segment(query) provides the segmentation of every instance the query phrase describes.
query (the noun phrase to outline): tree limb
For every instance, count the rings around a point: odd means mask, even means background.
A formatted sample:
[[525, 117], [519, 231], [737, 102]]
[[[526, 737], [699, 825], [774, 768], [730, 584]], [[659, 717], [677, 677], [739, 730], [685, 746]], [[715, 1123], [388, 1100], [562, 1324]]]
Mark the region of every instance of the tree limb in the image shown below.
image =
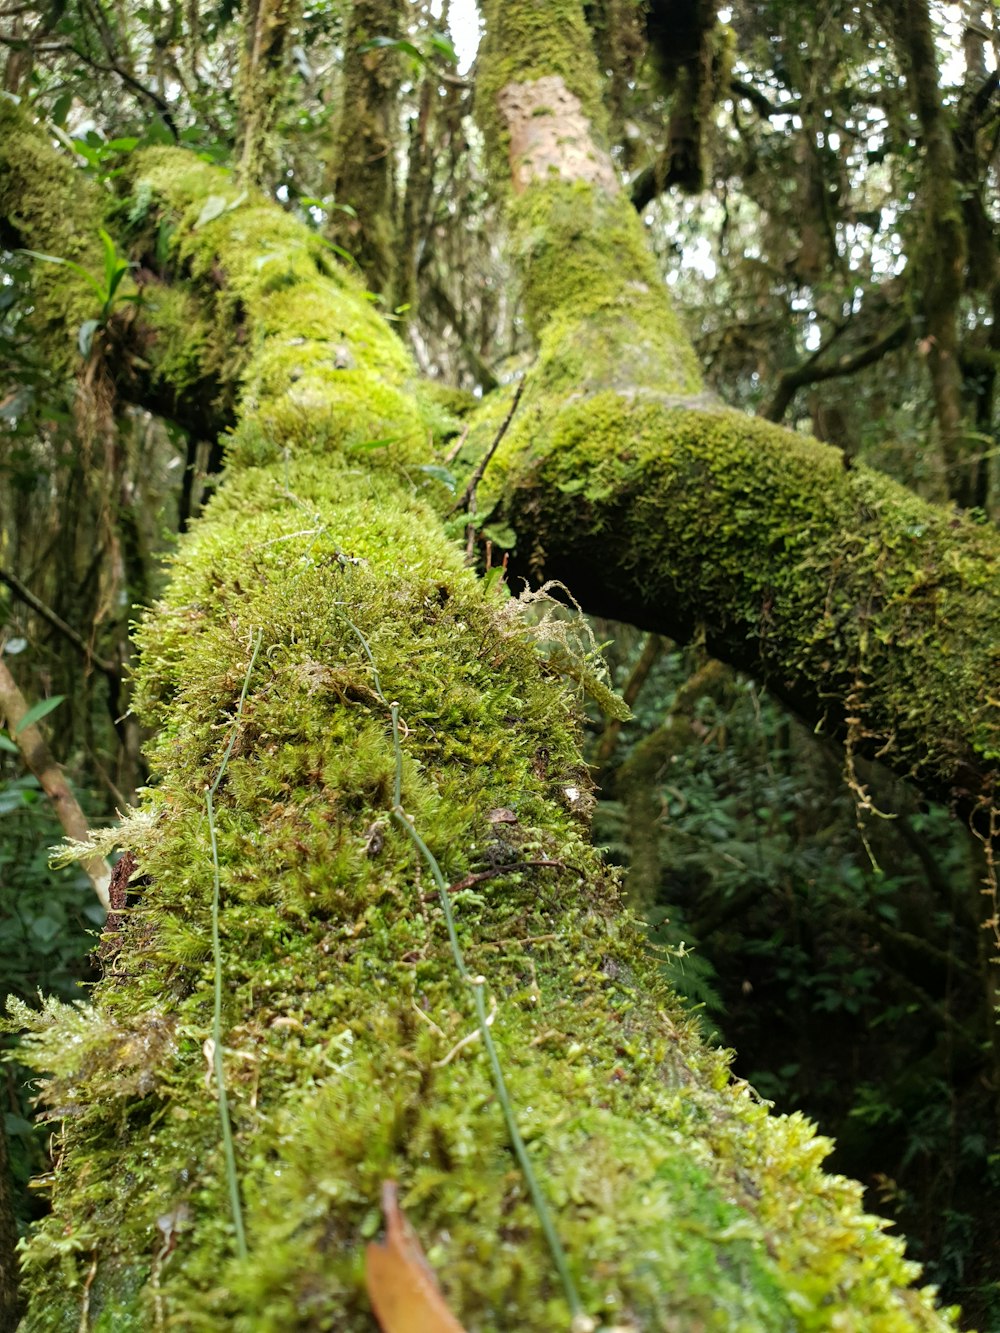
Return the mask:
[[[53, 757], [37, 725], [23, 725], [28, 706], [7, 666], [0, 656], [0, 713], [26, 765], [35, 776], [51, 802], [54, 811], [67, 837], [76, 842], [86, 842], [89, 837], [88, 822], [62, 770]], [[106, 909], [110, 906], [109, 889], [112, 871], [104, 857], [94, 855], [84, 858], [80, 862], [98, 899]]]
[[818, 364], [815, 357], [811, 357], [805, 362], [782, 372], [771, 399], [759, 415], [765, 419], [776, 423], [781, 421], [798, 389], [807, 385], [851, 375], [880, 361], [883, 357], [903, 344], [912, 326], [910, 317], [903, 317], [883, 336], [859, 351], [842, 356], [836, 361], [824, 366]]

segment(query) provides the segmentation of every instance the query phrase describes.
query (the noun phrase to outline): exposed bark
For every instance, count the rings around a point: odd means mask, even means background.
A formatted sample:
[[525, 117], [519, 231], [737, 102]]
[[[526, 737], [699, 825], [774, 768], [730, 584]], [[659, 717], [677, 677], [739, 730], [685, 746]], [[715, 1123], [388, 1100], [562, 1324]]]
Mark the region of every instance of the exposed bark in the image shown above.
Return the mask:
[[935, 44], [927, 0], [882, 0], [908, 84], [913, 108], [921, 127], [924, 155], [921, 189], [922, 211], [918, 269], [925, 329], [923, 341], [933, 392], [943, 454], [948, 471], [949, 494], [965, 508], [974, 503], [975, 469], [965, 457], [968, 451], [963, 429], [962, 379], [959, 361], [958, 305], [964, 288], [967, 249], [951, 129], [941, 98]]
[[[82, 843], [89, 838], [88, 822], [61, 768], [55, 761], [38, 727], [32, 724], [24, 726], [23, 721], [29, 710], [26, 702], [4, 661], [0, 657], [0, 714], [9, 730], [28, 768], [36, 777], [49, 799], [67, 838]], [[108, 892], [111, 879], [111, 868], [103, 857], [94, 855], [82, 859], [81, 864], [102, 906], [107, 908], [110, 902]]]
[[659, 194], [669, 181], [689, 192], [697, 192], [704, 188], [706, 175], [706, 139], [712, 108], [718, 88], [726, 82], [717, 68], [719, 52], [716, 41], [718, 4], [713, 0], [649, 0], [646, 6], [646, 32], [659, 74], [672, 97], [665, 150], [653, 171]]
[[289, 53], [293, 29], [299, 10], [299, 0], [246, 0], [244, 7], [244, 48], [240, 79], [240, 156], [239, 175], [247, 184], [259, 186], [268, 180], [273, 170], [275, 128], [283, 107]]

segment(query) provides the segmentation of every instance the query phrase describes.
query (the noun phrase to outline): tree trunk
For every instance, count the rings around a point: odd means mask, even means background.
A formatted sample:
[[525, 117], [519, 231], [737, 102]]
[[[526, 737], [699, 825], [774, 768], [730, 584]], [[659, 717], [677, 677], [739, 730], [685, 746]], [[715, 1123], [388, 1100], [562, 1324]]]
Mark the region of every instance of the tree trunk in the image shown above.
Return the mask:
[[[145, 231], [171, 227], [174, 287], [149, 288], [142, 360], [177, 391], [223, 373], [240, 393], [225, 482], [180, 546], [169, 593], [140, 628], [136, 707], [158, 734], [150, 756], [160, 780], [116, 838], [133, 855], [146, 887], [102, 946], [108, 972], [88, 1010], [47, 1003], [22, 1051], [46, 1072], [49, 1114], [65, 1123], [49, 1218], [36, 1228], [27, 1255], [30, 1330], [187, 1328], [372, 1330], [361, 1270], [384, 1182], [393, 1179], [456, 1315], [467, 1329], [719, 1329], [948, 1328], [893, 1239], [859, 1209], [860, 1188], [820, 1169], [827, 1146], [799, 1116], [773, 1116], [727, 1069], [671, 995], [585, 833], [589, 794], [573, 695], [538, 653], [515, 600], [476, 581], [439, 521], [450, 500], [428, 466], [435, 418], [400, 344], [315, 237], [255, 194], [244, 198], [220, 172], [174, 149], [139, 157], [133, 197], [146, 201]], [[606, 590], [627, 585], [640, 619], [652, 618], [663, 581], [701, 580], [709, 613], [744, 576], [734, 557], [782, 560], [742, 508], [787, 506], [793, 480], [775, 490], [785, 433], [761, 434], [687, 401], [699, 392], [697, 368], [637, 243], [633, 216], [590, 138], [586, 103], [562, 81], [514, 91], [494, 65], [493, 87], [518, 119], [515, 176], [525, 185], [519, 230], [542, 355], [514, 421], [521, 447], [496, 468], [525, 497], [532, 474], [569, 551], [581, 545], [561, 520], [589, 521], [591, 544], [607, 543]], [[891, 496], [910, 521], [928, 524], [951, 595], [995, 616], [995, 585], [978, 584], [997, 548], [961, 528], [948, 545], [935, 510]], [[734, 505], [735, 547], [695, 547], [641, 603], [643, 568], [692, 537], [682, 509], [715, 484], [737, 488]], [[15, 110], [1, 104], [0, 197], [20, 199], [17, 226], [43, 243], [56, 170], [36, 211], [9, 164], [25, 161]], [[779, 591], [755, 616], [787, 625], [786, 670], [819, 669], [816, 635], [847, 633], [836, 596], [831, 630], [782, 611]], [[833, 500], [836, 453], [807, 453], [821, 473], [794, 510], [802, 525], [849, 520]], [[579, 65], [579, 11], [559, 5], [566, 50], [528, 28], [517, 35], [519, 60], [543, 43], [568, 80]], [[604, 527], [617, 485], [634, 543], [641, 519], [666, 550], [627, 544]], [[593, 462], [573, 434], [572, 374], [601, 459]], [[577, 165], [561, 185], [538, 185], [559, 143]], [[646, 367], [624, 387], [595, 347]], [[809, 584], [837, 578], [835, 555], [821, 543]], [[635, 462], [652, 488], [652, 514], [625, 473]], [[38, 313], [55, 315], [61, 291], [50, 286]], [[680, 486], [658, 482], [681, 457]], [[582, 485], [566, 484], [576, 447]], [[896, 637], [894, 664], [914, 650]], [[914, 679], [932, 651], [912, 654]], [[926, 763], [947, 765], [929, 741]], [[772, 471], [757, 483], [758, 452]]]

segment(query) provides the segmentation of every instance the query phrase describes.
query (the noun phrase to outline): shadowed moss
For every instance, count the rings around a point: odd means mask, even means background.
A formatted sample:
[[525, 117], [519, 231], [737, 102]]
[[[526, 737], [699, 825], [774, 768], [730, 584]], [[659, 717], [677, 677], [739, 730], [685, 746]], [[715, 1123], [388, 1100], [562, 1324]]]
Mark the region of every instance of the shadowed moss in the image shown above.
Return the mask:
[[[49, 144], [13, 100], [0, 95], [0, 138], [3, 142], [3, 168], [0, 172], [0, 241], [6, 245], [39, 249], [39, 243], [53, 257], [79, 264], [99, 281], [103, 279], [103, 258], [98, 232], [104, 218], [96, 198], [79, 190], [79, 175], [68, 160], [53, 153]], [[78, 362], [77, 335], [81, 323], [99, 316], [102, 303], [88, 281], [70, 268], [35, 259], [32, 276], [35, 293], [35, 334], [45, 345], [55, 370], [68, 371]]]

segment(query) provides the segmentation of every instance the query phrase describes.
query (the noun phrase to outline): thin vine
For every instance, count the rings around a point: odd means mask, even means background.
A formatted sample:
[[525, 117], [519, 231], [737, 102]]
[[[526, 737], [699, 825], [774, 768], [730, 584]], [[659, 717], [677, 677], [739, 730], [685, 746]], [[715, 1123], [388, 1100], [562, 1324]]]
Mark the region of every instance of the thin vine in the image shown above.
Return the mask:
[[206, 790], [206, 806], [210, 836], [213, 871], [213, 891], [211, 921], [212, 949], [214, 976], [214, 1000], [212, 1042], [212, 1055], [217, 1091], [227, 1181], [236, 1240], [237, 1255], [242, 1261], [248, 1257], [248, 1252], [224, 1073], [222, 1033], [222, 985], [223, 973], [220, 934], [220, 872], [214, 811], [214, 797], [225, 774], [236, 739], [238, 727], [248, 692], [251, 675], [262, 643], [263, 631], [259, 630], [256, 636], [227, 746], [215, 781]]
[[458, 935], [447, 883], [437, 860], [416, 829], [402, 804], [402, 776], [403, 760], [400, 732], [399, 703], [387, 701], [383, 693], [373, 655], [365, 637], [357, 626], [344, 615], [345, 621], [357, 637], [372, 668], [376, 695], [390, 711], [395, 761], [394, 788], [392, 814], [399, 826], [404, 830], [427, 865], [437, 889], [455, 967], [461, 981], [471, 989], [480, 1036], [488, 1058], [494, 1086], [512, 1148], [516, 1157], [570, 1310], [572, 1333], [591, 1333], [596, 1326], [583, 1307], [547, 1203], [522, 1137], [491, 1029], [495, 1012], [488, 1013], [484, 996], [486, 977], [470, 973]]

